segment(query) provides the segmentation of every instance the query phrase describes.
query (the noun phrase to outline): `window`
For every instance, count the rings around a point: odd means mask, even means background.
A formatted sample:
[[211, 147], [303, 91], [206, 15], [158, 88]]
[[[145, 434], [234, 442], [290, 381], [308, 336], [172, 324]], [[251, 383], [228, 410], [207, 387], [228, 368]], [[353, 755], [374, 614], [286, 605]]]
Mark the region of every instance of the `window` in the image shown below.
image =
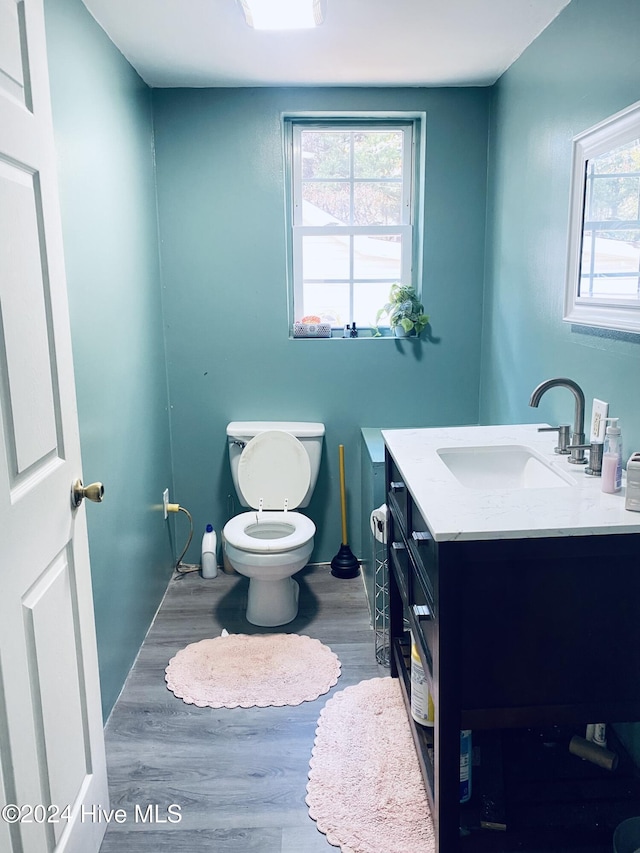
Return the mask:
[[420, 142], [420, 117], [318, 119], [287, 117], [285, 121], [285, 138], [288, 150], [288, 188], [289, 272], [292, 318], [295, 322], [309, 316], [319, 317], [337, 330], [355, 321], [358, 328], [374, 326], [378, 310], [387, 302], [391, 285], [396, 282], [413, 285], [418, 290], [419, 255], [420, 249], [417, 224], [421, 198], [418, 181]]
[[574, 138], [572, 201], [569, 235], [569, 257], [565, 304], [565, 321], [640, 333], [640, 102]]

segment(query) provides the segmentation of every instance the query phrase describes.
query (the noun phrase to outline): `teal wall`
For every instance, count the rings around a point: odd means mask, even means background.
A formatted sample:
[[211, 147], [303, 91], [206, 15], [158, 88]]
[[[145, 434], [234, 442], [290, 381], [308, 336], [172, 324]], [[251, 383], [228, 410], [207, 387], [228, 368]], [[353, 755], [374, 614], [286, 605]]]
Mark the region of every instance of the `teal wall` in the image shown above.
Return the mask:
[[[490, 138], [490, 167], [487, 257], [481, 391], [481, 421], [487, 423], [546, 421], [572, 423], [573, 399], [563, 388], [547, 392], [538, 410], [528, 408], [529, 393], [540, 381], [553, 376], [568, 376], [579, 382], [587, 398], [587, 423], [593, 396], [610, 402], [610, 413], [621, 418], [626, 455], [640, 447], [640, 337], [571, 326], [561, 321], [566, 263], [572, 137], [640, 99], [640, 6], [636, 0], [583, 0], [571, 3], [494, 86]], [[640, 765], [640, 726], [632, 724], [616, 728]]]
[[105, 717], [116, 699], [164, 591], [171, 572], [172, 559], [168, 527], [159, 508], [163, 488], [171, 485], [170, 447], [157, 234], [151, 93], [77, 0], [46, 0], [45, 6], [55, 137], [58, 155], [60, 193], [85, 483], [99, 478], [105, 485], [104, 504], [87, 506], [100, 671]]
[[626, 454], [640, 447], [640, 336], [591, 330], [562, 322], [567, 246], [571, 152], [573, 136], [640, 99], [640, 4], [635, 0], [583, 0], [571, 3], [494, 86], [490, 138], [490, 165], [488, 229], [480, 419], [485, 423], [496, 423], [547, 420], [551, 423], [572, 423], [573, 397], [561, 388], [546, 394], [538, 410], [528, 408], [529, 394], [540, 381], [555, 376], [569, 376], [581, 384], [587, 399], [588, 420], [594, 395], [609, 402], [611, 415], [620, 416]]
[[[489, 91], [485, 89], [218, 89], [214, 90], [154, 90], [158, 195], [174, 458], [175, 499], [192, 511], [198, 533], [209, 520], [218, 531], [230, 515], [228, 495], [234, 495], [228, 468], [225, 427], [230, 420], [304, 420], [324, 422], [327, 430], [321, 474], [308, 512], [319, 528], [312, 560], [331, 560], [340, 545], [338, 444], [345, 444], [352, 550], [360, 554], [360, 427], [477, 423], [486, 193], [486, 159]], [[280, 115], [283, 110], [426, 110], [427, 124], [424, 303], [432, 319], [433, 341], [397, 344], [391, 340], [292, 340], [288, 339], [283, 164]], [[197, 541], [187, 558], [197, 560]]]

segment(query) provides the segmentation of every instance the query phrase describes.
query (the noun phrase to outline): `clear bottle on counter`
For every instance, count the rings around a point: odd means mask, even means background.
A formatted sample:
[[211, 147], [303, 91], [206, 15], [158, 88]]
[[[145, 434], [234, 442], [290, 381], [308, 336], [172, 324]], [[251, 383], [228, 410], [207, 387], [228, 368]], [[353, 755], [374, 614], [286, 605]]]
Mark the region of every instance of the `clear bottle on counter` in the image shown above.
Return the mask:
[[602, 491], [606, 493], [615, 493], [620, 491], [622, 483], [622, 439], [621, 430], [618, 425], [618, 418], [607, 418], [609, 425], [606, 429], [603, 453], [601, 485]]

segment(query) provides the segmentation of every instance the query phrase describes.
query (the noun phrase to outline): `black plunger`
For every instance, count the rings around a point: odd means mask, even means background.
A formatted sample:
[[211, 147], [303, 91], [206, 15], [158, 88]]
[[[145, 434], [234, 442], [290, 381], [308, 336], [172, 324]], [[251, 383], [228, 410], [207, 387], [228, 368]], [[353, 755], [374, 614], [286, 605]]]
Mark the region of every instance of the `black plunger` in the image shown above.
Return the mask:
[[346, 498], [344, 456], [344, 445], [339, 445], [339, 462], [342, 528], [342, 543], [338, 552], [331, 562], [331, 574], [336, 577], [342, 579], [351, 579], [357, 577], [359, 573], [359, 564], [357, 559], [353, 554], [348, 544], [347, 533]]

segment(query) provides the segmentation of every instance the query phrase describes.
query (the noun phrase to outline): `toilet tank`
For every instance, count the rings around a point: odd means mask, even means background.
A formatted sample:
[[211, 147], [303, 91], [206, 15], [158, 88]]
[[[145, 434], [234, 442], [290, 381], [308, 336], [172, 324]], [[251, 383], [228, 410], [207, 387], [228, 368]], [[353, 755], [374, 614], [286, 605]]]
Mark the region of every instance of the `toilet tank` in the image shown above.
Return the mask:
[[306, 507], [309, 503], [315, 487], [319, 470], [325, 429], [324, 424], [307, 422], [265, 421], [230, 422], [226, 428], [231, 470], [234, 486], [241, 505], [245, 507], [249, 506], [244, 497], [238, 484], [238, 463], [245, 444], [260, 433], [271, 430], [283, 430], [293, 435], [301, 442], [309, 457], [311, 467], [309, 488], [303, 500], [300, 504], [300, 508]]

